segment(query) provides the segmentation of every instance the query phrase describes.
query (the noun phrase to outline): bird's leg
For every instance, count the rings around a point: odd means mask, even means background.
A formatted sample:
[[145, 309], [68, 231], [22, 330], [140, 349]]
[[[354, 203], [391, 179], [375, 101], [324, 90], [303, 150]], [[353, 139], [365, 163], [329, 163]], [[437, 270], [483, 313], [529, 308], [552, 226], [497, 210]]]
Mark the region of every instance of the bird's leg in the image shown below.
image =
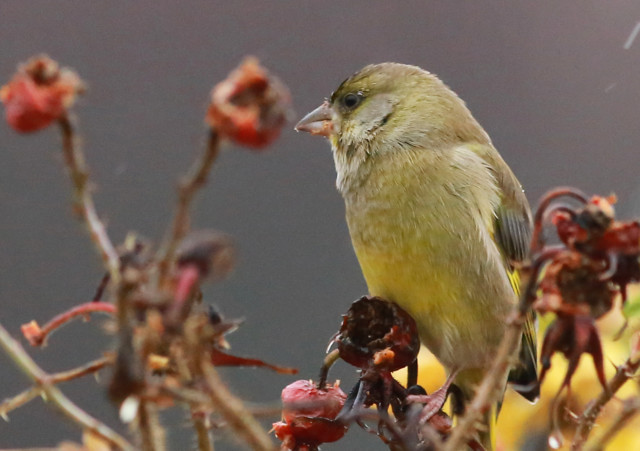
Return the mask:
[[426, 423], [431, 417], [441, 410], [447, 398], [450, 387], [458, 373], [458, 369], [451, 372], [444, 384], [437, 390], [430, 395], [411, 395], [407, 396], [407, 403], [421, 403], [425, 404], [420, 415], [419, 423], [422, 424]]

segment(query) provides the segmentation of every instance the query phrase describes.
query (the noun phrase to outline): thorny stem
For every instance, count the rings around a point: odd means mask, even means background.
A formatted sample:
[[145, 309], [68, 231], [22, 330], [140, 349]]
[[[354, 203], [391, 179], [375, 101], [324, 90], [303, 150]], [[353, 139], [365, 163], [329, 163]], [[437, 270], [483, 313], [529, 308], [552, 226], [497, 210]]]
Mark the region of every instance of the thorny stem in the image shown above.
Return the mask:
[[452, 434], [445, 443], [443, 451], [457, 451], [465, 448], [465, 443], [469, 440], [476, 429], [476, 425], [481, 419], [483, 414], [501, 395], [503, 389], [502, 385], [503, 377], [507, 372], [512, 364], [511, 360], [518, 348], [525, 318], [523, 314], [519, 314], [509, 324], [495, 357], [494, 363], [481, 382], [472, 401], [467, 407], [466, 411], [455, 428], [452, 429]]
[[586, 448], [587, 451], [601, 451], [610, 440], [615, 437], [618, 432], [636, 415], [640, 412], [640, 399], [636, 398], [630, 398], [625, 401], [623, 409], [619, 416], [608, 426], [594, 442], [589, 444]]
[[587, 407], [577, 420], [578, 426], [572, 444], [571, 450], [576, 451], [582, 448], [590, 433], [602, 409], [613, 397], [618, 390], [631, 378], [632, 378], [640, 366], [640, 359], [634, 362], [630, 357], [624, 364], [618, 367], [616, 373], [609, 382], [597, 398], [591, 401]]
[[26, 404], [42, 394], [42, 388], [38, 386], [33, 386], [28, 389], [10, 398], [6, 399], [0, 405], [0, 415], [5, 421], [9, 421], [8, 413]]
[[99, 301], [97, 302], [90, 302], [78, 305], [65, 312], [58, 314], [43, 326], [39, 329], [38, 333], [27, 337], [30, 343], [34, 346], [39, 346], [43, 344], [48, 336], [57, 329], [68, 322], [72, 319], [78, 316], [82, 316], [87, 317], [90, 313], [101, 312], [111, 314], [116, 314], [116, 308], [113, 304]]
[[159, 286], [162, 287], [175, 254], [177, 248], [181, 240], [188, 232], [190, 225], [189, 213], [193, 199], [198, 190], [204, 186], [211, 168], [216, 160], [220, 149], [220, 139], [217, 130], [210, 127], [205, 151], [200, 156], [193, 164], [184, 179], [179, 183], [178, 192], [178, 201], [169, 234], [160, 252], [158, 268], [159, 272]]
[[[52, 385], [68, 381], [82, 377], [89, 374], [95, 373], [106, 366], [112, 364], [112, 359], [108, 357], [103, 357], [73, 369], [53, 374], [47, 376], [47, 382]], [[38, 396], [42, 395], [44, 389], [40, 384], [29, 388], [15, 396], [4, 401], [0, 406], [0, 417], [8, 420], [7, 414], [11, 411], [27, 403]]]
[[42, 393], [48, 400], [66, 416], [84, 429], [89, 431], [103, 439], [119, 449], [127, 451], [134, 451], [135, 447], [124, 438], [105, 424], [89, 415], [70, 400], [49, 380], [49, 375], [42, 370], [31, 358], [17, 341], [13, 339], [4, 327], [0, 324], [0, 344], [7, 354], [21, 370], [28, 377], [41, 387]]
[[142, 451], [160, 451], [165, 449], [164, 443], [163, 430], [158, 423], [157, 413], [153, 405], [142, 398], [138, 410], [137, 421], [138, 431], [141, 438], [141, 447]]
[[208, 418], [205, 413], [197, 411], [197, 410], [193, 408], [191, 409], [192, 423], [196, 432], [198, 448], [199, 451], [214, 451], [214, 445], [208, 425]]
[[209, 396], [215, 408], [222, 416], [226, 421], [230, 428], [237, 434], [254, 450], [274, 451], [276, 448], [267, 434], [244, 404], [229, 391], [214, 367], [205, 356], [200, 363], [203, 376], [204, 375]]
[[493, 364], [478, 387], [472, 401], [467, 407], [464, 415], [453, 430], [443, 449], [447, 451], [456, 451], [464, 448], [464, 444], [470, 439], [483, 415], [492, 404], [498, 401], [503, 392], [503, 378], [512, 364], [512, 358], [517, 352], [527, 314], [534, 300], [539, 275], [546, 262], [560, 251], [561, 247], [548, 247], [536, 255], [528, 269], [528, 278], [519, 303], [512, 317], [508, 322], [507, 329], [496, 354]]
[[91, 238], [97, 248], [110, 275], [111, 281], [117, 284], [120, 279], [119, 269], [120, 265], [119, 257], [109, 237], [103, 224], [98, 217], [93, 200], [89, 183], [89, 175], [83, 152], [77, 142], [73, 125], [68, 116], [64, 115], [58, 121], [62, 134], [62, 147], [64, 159], [74, 190], [74, 208], [84, 221], [90, 233]]

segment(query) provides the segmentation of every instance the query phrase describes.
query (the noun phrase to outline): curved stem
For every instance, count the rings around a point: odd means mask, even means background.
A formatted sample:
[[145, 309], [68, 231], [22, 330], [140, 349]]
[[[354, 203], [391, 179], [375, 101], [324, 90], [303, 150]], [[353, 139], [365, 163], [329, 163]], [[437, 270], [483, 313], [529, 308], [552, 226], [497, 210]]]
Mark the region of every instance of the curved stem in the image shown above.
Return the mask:
[[74, 307], [67, 311], [57, 315], [40, 328], [34, 321], [23, 326], [23, 333], [32, 346], [40, 346], [45, 343], [47, 336], [74, 318], [80, 316], [88, 317], [90, 313], [100, 312], [110, 314], [116, 314], [116, 308], [113, 304], [99, 301], [97, 302], [92, 301]]
[[544, 220], [547, 215], [547, 209], [552, 202], [561, 197], [571, 197], [584, 204], [588, 202], [588, 196], [578, 189], [571, 187], [558, 187], [546, 193], [540, 201], [536, 209], [533, 224], [533, 230], [530, 247], [532, 253], [540, 250], [543, 246], [542, 239], [542, 232], [544, 225]]

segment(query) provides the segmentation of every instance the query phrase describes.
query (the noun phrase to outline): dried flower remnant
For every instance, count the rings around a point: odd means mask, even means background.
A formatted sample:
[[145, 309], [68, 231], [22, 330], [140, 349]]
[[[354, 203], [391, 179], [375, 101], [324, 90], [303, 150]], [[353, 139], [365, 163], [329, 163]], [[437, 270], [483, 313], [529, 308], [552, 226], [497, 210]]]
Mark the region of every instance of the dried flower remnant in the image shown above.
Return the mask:
[[[360, 378], [349, 394], [342, 410], [336, 419], [344, 423], [355, 422], [367, 430], [366, 420], [377, 420], [378, 425], [376, 433], [382, 441], [393, 449], [426, 449], [441, 436], [446, 436], [451, 428], [450, 418], [441, 411], [455, 374], [449, 378], [441, 389], [429, 396], [418, 384], [406, 388], [394, 378], [392, 372], [414, 364], [420, 347], [416, 324], [409, 314], [395, 304], [380, 298], [366, 296], [354, 302], [343, 318], [340, 330], [331, 342], [337, 344], [337, 349], [329, 354], [322, 369], [319, 387], [323, 385], [330, 367], [338, 357], [360, 369]], [[373, 405], [377, 406], [376, 412], [366, 409]], [[389, 416], [389, 407], [394, 417]]]
[[[212, 449], [210, 414], [219, 416], [228, 427], [257, 449], [273, 449], [271, 439], [240, 400], [231, 394], [216, 372], [215, 366], [246, 366], [267, 368], [283, 374], [296, 374], [296, 369], [269, 364], [259, 359], [240, 357], [226, 353], [229, 346], [225, 335], [239, 327], [241, 320], [226, 320], [219, 312], [203, 307], [200, 286], [205, 280], [219, 280], [230, 274], [235, 262], [235, 251], [231, 237], [216, 231], [198, 231], [189, 234], [191, 200], [205, 182], [219, 151], [221, 139], [253, 147], [264, 147], [277, 137], [289, 111], [289, 94], [285, 87], [260, 67], [255, 59], [249, 59], [213, 90], [208, 117], [209, 125], [207, 147], [180, 184], [178, 208], [166, 243], [155, 256], [144, 243], [129, 237], [122, 252], [116, 251], [93, 204], [89, 174], [69, 110], [83, 85], [75, 74], [46, 57], [37, 57], [20, 67], [15, 77], [1, 91], [0, 98], [5, 104], [9, 124], [20, 132], [35, 131], [57, 121], [61, 131], [63, 156], [74, 188], [74, 206], [88, 227], [108, 271], [102, 278], [93, 299], [57, 316], [42, 327], [35, 322], [23, 325], [23, 334], [35, 346], [45, 345], [47, 335], [73, 318], [101, 311], [114, 316], [108, 330], [117, 333], [117, 349], [87, 370], [81, 368], [84, 374], [106, 365], [113, 366], [107, 394], [120, 408], [121, 420], [131, 423], [142, 449], [162, 449], [164, 431], [157, 419], [157, 410], [179, 404], [188, 404], [200, 449]], [[0, 406], [0, 414], [31, 399], [41, 392], [50, 395], [56, 405], [80, 425], [97, 431], [119, 449], [134, 449], [127, 442], [53, 392], [53, 381], [34, 364], [23, 364], [29, 358], [0, 326], [0, 343], [27, 374], [35, 380], [35, 386]], [[335, 424], [334, 428], [344, 430], [345, 426]]]
[[566, 375], [562, 383], [562, 387], [568, 386], [578, 366], [581, 355], [587, 353], [592, 356], [598, 379], [604, 388], [606, 387], [601, 340], [595, 324], [591, 318], [587, 316], [558, 314], [556, 320], [549, 326], [545, 335], [541, 352], [541, 358], [542, 367], [539, 377], [540, 384], [551, 366], [551, 358], [553, 353], [560, 352], [565, 355], [569, 363]]
[[[598, 379], [602, 385], [606, 387], [601, 339], [594, 321], [613, 309], [615, 296], [620, 293], [624, 301], [626, 297], [626, 286], [631, 282], [640, 280], [640, 223], [636, 221], [616, 221], [613, 205], [616, 200], [615, 196], [603, 197], [594, 195], [590, 198], [573, 189], [563, 188], [548, 193], [541, 202], [535, 225], [533, 247], [543, 244], [541, 231], [545, 217], [554, 225], [558, 237], [563, 245], [555, 248], [549, 246], [540, 248], [533, 267], [542, 268], [540, 280], [534, 275], [533, 282], [538, 289], [539, 294], [533, 305], [535, 310], [542, 313], [553, 312], [557, 317], [547, 330], [541, 352], [542, 370], [539, 377], [542, 382], [551, 365], [551, 356], [556, 352], [563, 353], [568, 360], [569, 365], [562, 387], [568, 387], [583, 353], [592, 355]], [[561, 203], [553, 204], [562, 196], [570, 196], [580, 202], [579, 207], [573, 208]]]
[[76, 73], [69, 68], [60, 68], [57, 62], [45, 55], [41, 55], [33, 58], [18, 67], [17, 71], [9, 83], [0, 89], [0, 99], [5, 105], [6, 120], [12, 128], [21, 133], [29, 133], [43, 129], [66, 114], [67, 110], [73, 105], [77, 95], [84, 90], [84, 85]]
[[218, 131], [222, 137], [241, 145], [256, 148], [264, 148], [274, 141], [279, 135], [290, 114], [290, 95], [286, 87], [276, 78], [272, 76], [261, 66], [256, 58], [248, 57], [231, 73], [227, 79], [215, 86], [211, 94], [211, 99], [206, 118], [207, 125]]
[[217, 280], [227, 277], [231, 272], [235, 263], [235, 252], [233, 240], [229, 235], [213, 230], [202, 230], [192, 232], [182, 240], [177, 251], [177, 264], [178, 268], [184, 268], [188, 266], [192, 266], [196, 268], [200, 278], [204, 278], [208, 277]]
[[282, 421], [273, 424], [273, 429], [276, 435], [282, 442], [282, 450], [316, 450], [318, 445], [336, 441], [343, 437], [348, 428], [346, 424], [335, 420], [346, 400], [346, 394], [340, 389], [338, 384], [329, 384], [322, 388], [318, 388], [316, 384], [308, 380], [298, 380], [284, 388], [282, 392], [283, 409], [282, 414]]
[[390, 372], [406, 367], [416, 359], [420, 346], [415, 321], [403, 310], [395, 304], [376, 297], [363, 297], [353, 303], [346, 315], [343, 316], [343, 321], [339, 332], [335, 339], [341, 358], [352, 365], [362, 369], [376, 367]]
[[212, 345], [210, 349], [211, 355], [211, 361], [214, 365], [221, 366], [231, 366], [260, 367], [269, 369], [282, 374], [295, 374], [298, 372], [296, 368], [285, 367], [274, 365], [259, 359], [236, 356], [224, 351], [230, 348], [225, 335], [236, 330], [243, 321], [236, 319], [231, 320], [223, 317], [221, 313], [211, 306], [207, 315], [208, 323], [212, 330], [211, 335], [211, 340]]
[[229, 235], [213, 230], [201, 230], [192, 232], [183, 239], [178, 248], [175, 280], [174, 285], [174, 300], [168, 312], [168, 321], [173, 325], [182, 322], [189, 309], [189, 300], [193, 297], [198, 286], [206, 278], [217, 280], [223, 279], [231, 273], [235, 263], [235, 250], [232, 239]]

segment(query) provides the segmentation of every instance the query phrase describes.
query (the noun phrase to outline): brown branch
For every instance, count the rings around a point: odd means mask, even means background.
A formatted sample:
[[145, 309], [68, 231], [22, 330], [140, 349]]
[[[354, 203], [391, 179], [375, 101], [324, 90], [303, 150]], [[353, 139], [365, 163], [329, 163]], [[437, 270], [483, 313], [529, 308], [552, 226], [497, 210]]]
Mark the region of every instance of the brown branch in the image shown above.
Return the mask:
[[64, 115], [58, 121], [62, 134], [62, 147], [64, 160], [73, 188], [74, 210], [84, 221], [89, 231], [91, 238], [100, 254], [113, 282], [117, 283], [120, 278], [119, 270], [120, 264], [119, 257], [109, 237], [103, 224], [98, 217], [89, 185], [89, 175], [84, 155], [77, 141], [73, 125], [68, 116]]
[[573, 439], [571, 450], [576, 451], [582, 448], [590, 433], [603, 407], [613, 398], [615, 394], [628, 380], [632, 378], [640, 366], [640, 359], [633, 361], [630, 357], [624, 364], [618, 367], [616, 373], [608, 383], [606, 388], [600, 393], [598, 397], [590, 402], [587, 407], [577, 420], [578, 426]]
[[624, 428], [631, 419], [640, 412], [640, 398], [629, 398], [624, 402], [624, 406], [622, 411], [618, 417], [607, 427], [593, 443], [589, 443], [585, 450], [589, 451], [601, 451], [610, 440], [614, 438], [621, 429]]
[[484, 413], [493, 403], [497, 402], [503, 391], [504, 377], [512, 364], [512, 359], [517, 351], [525, 318], [523, 315], [519, 315], [511, 321], [496, 353], [494, 363], [481, 382], [472, 401], [467, 407], [465, 413], [460, 419], [457, 425], [452, 430], [451, 436], [445, 441], [443, 451], [457, 451], [464, 448], [467, 441], [472, 438], [478, 423], [482, 418]]
[[113, 364], [113, 357], [109, 356], [106, 356], [87, 363], [83, 365], [73, 369], [49, 375], [48, 380], [49, 383], [56, 384], [80, 378], [90, 374], [94, 374], [105, 367]]
[[141, 439], [141, 451], [161, 451], [165, 449], [164, 430], [160, 425], [155, 407], [153, 404], [141, 398], [137, 414], [137, 431], [140, 435]]
[[42, 394], [42, 388], [38, 386], [33, 386], [28, 389], [10, 398], [5, 399], [0, 405], [0, 415], [5, 421], [9, 421], [8, 413], [18, 408], [36, 398]]
[[39, 346], [43, 345], [50, 334], [74, 318], [80, 316], [87, 317], [92, 313], [100, 312], [110, 314], [116, 314], [116, 307], [110, 303], [92, 301], [76, 306], [65, 312], [58, 314], [43, 326], [39, 327], [37, 323], [33, 321], [22, 326], [22, 331], [26, 338], [32, 346]]
[[262, 428], [255, 418], [239, 399], [234, 396], [226, 387], [213, 365], [211, 364], [207, 355], [200, 362], [202, 373], [205, 378], [209, 397], [215, 408], [223, 417], [231, 429], [243, 439], [252, 449], [256, 450], [273, 451], [277, 449], [274, 445], [266, 431]]
[[187, 233], [190, 227], [190, 210], [193, 199], [198, 191], [204, 186], [207, 181], [208, 175], [219, 153], [220, 147], [220, 136], [214, 128], [209, 128], [207, 143], [205, 150], [192, 165], [188, 173], [180, 182], [178, 188], [178, 201], [170, 229], [160, 252], [159, 259], [159, 286], [163, 285], [177, 248], [181, 240]]
[[[79, 378], [89, 374], [93, 374], [108, 365], [113, 363], [111, 358], [107, 357], [103, 357], [76, 368], [69, 370], [53, 374], [47, 376], [47, 382], [51, 384], [56, 384]], [[38, 396], [42, 395], [43, 389], [41, 385], [37, 385], [26, 390], [11, 398], [7, 399], [0, 404], [0, 417], [8, 420], [7, 414], [11, 411], [27, 403]]]
[[13, 339], [4, 327], [0, 324], [0, 344], [7, 354], [21, 370], [28, 377], [42, 389], [42, 394], [46, 396], [47, 400], [66, 416], [85, 430], [89, 431], [120, 449], [128, 451], [134, 451], [135, 447], [123, 437], [102, 422], [91, 416], [66, 397], [50, 380], [50, 376], [40, 368], [26, 352], [19, 342]]
[[192, 423], [196, 433], [198, 449], [200, 451], [214, 451], [214, 444], [211, 435], [209, 424], [208, 414], [205, 413], [192, 408], [191, 413]]
[[483, 413], [499, 400], [503, 393], [504, 377], [512, 364], [512, 359], [516, 355], [521, 339], [524, 324], [529, 310], [536, 297], [536, 291], [539, 275], [546, 262], [560, 251], [562, 247], [549, 246], [534, 256], [530, 265], [522, 270], [526, 284], [522, 292], [519, 304], [514, 310], [513, 316], [508, 322], [506, 330], [491, 367], [482, 380], [471, 403], [467, 406], [464, 415], [453, 429], [451, 435], [444, 445], [444, 451], [456, 451], [465, 447], [465, 443], [472, 437], [477, 428], [477, 424], [483, 418]]

